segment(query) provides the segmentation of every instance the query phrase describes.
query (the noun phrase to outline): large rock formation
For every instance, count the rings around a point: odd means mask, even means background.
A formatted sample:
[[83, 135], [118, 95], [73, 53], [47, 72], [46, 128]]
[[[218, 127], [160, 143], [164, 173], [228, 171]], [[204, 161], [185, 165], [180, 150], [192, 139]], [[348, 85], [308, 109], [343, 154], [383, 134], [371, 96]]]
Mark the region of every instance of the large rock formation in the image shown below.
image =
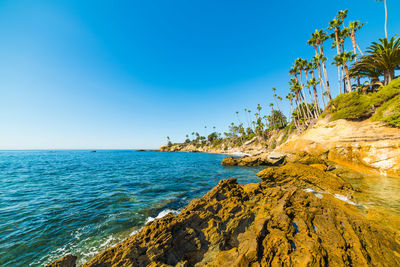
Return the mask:
[[279, 152], [295, 154], [304, 151], [318, 156], [323, 154], [327, 159], [351, 168], [373, 173], [384, 175], [400, 176], [400, 129], [397, 128], [385, 127], [382, 123], [365, 121], [359, 122], [340, 120], [329, 122], [327, 119], [319, 120], [317, 124], [300, 135], [292, 135], [287, 142], [276, 149]]
[[[202, 198], [194, 200], [177, 215], [170, 214], [147, 224], [140, 232], [121, 243], [99, 254], [83, 266], [91, 266], [400, 266], [400, 234], [396, 231], [368, 220], [360, 214], [357, 207], [337, 198], [338, 195], [351, 199], [353, 188], [333, 172], [327, 172], [312, 166], [296, 163], [290, 163], [280, 167], [267, 169], [257, 174], [264, 180], [259, 183], [244, 185], [237, 184], [236, 179], [223, 180]], [[323, 167], [328, 165], [319, 162]]]

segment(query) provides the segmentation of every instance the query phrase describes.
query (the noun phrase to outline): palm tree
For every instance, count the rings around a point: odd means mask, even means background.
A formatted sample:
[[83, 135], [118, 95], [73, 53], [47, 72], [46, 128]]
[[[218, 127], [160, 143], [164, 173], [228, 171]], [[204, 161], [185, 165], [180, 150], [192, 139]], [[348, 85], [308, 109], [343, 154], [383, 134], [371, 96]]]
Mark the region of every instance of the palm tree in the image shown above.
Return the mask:
[[317, 85], [319, 82], [319, 80], [317, 80], [314, 78], [312, 78], [312, 79], [308, 81], [308, 86], [313, 88], [314, 98], [314, 111], [316, 119], [320, 115], [319, 113], [320, 107], [319, 109], [318, 98], [317, 89]]
[[[278, 109], [280, 111], [279, 105], [277, 101], [277, 98], [276, 89], [274, 86], [272, 89], [274, 93], [273, 96]], [[279, 96], [278, 97], [279, 99]]]
[[337, 15], [337, 19], [342, 22], [343, 28], [345, 28], [344, 20], [347, 16], [348, 11], [347, 9], [345, 10], [340, 10]]
[[[388, 11], [387, 13], [387, 2], [388, 1], [384, 0], [385, 14], [385, 37], [388, 38], [387, 29]], [[382, 0], [375, 0], [379, 2], [384, 1]]]
[[[336, 41], [334, 43], [336, 47], [337, 51], [337, 55], [340, 55], [341, 51], [340, 42], [339, 38], [340, 26], [342, 23], [340, 19], [339, 19], [336, 18], [329, 22], [330, 27], [329, 25], [328, 29], [334, 30], [334, 35], [333, 33], [331, 37]], [[339, 95], [341, 92], [341, 88], [342, 90], [341, 84], [341, 80], [340, 65], [337, 65], [338, 69], [338, 77]]]
[[238, 120], [238, 123], [241, 124], [239, 117], [239, 111], [237, 111], [235, 112]]
[[[286, 99], [288, 99], [290, 103], [290, 117], [294, 116], [293, 115], [293, 101], [294, 95], [291, 91], [286, 97]], [[296, 117], [293, 117], [293, 121], [295, 125], [295, 127], [298, 129], [299, 128], [297, 124]]]
[[366, 52], [369, 54], [364, 56], [356, 63], [354, 65], [352, 69], [372, 73], [377, 73], [381, 72], [384, 76], [384, 84], [386, 85], [392, 81], [394, 77], [396, 69], [399, 69], [400, 63], [400, 37], [393, 37], [389, 40], [385, 38], [379, 39], [379, 42], [373, 42]]
[[342, 65], [343, 65], [345, 72], [345, 80], [346, 78], [348, 92], [350, 92], [352, 91], [352, 87], [350, 79], [349, 69], [348, 68], [347, 61], [353, 61], [355, 56], [352, 51], [348, 52], [344, 51], [339, 55], [334, 58], [335, 61]]
[[302, 105], [301, 96], [300, 97], [301, 91], [301, 87], [296, 79], [291, 79], [289, 83], [291, 86], [291, 91], [294, 93], [296, 102], [296, 106], [299, 111], [304, 119], [308, 118], [307, 117], [306, 111], [304, 110], [304, 106]]
[[317, 31], [317, 29], [314, 34], [315, 37], [318, 45], [321, 58], [320, 58], [323, 70], [325, 80], [326, 84], [326, 94], [328, 97], [330, 101], [332, 98], [330, 90], [330, 86], [327, 72], [326, 65], [325, 63], [327, 59], [326, 58], [324, 55], [323, 44], [328, 38], [327, 33], [322, 30]]
[[[362, 51], [358, 45], [356, 41], [355, 34], [355, 32], [361, 29], [366, 23], [360, 23], [360, 21], [354, 21], [349, 23], [350, 36], [352, 41], [353, 50], [354, 54], [357, 54], [357, 50], [355, 49], [358, 49], [362, 56], [364, 55]], [[357, 57], [355, 59], [357, 62]]]
[[321, 96], [324, 108], [324, 110], [326, 106], [324, 96], [324, 83], [322, 78], [321, 69], [320, 59], [320, 55], [317, 54], [314, 58], [313, 56], [312, 62], [315, 66], [316, 64], [318, 69], [318, 73], [320, 84]]
[[312, 117], [312, 114], [309, 108], [304, 89], [302, 81], [302, 71], [306, 68], [307, 62], [306, 60], [299, 58], [295, 60], [294, 67], [300, 71], [300, 83], [301, 91], [300, 95], [303, 99], [306, 105], [306, 110], [310, 118]]
[[244, 109], [246, 121], [248, 126], [249, 129], [250, 127], [250, 125], [248, 115], [247, 109], [246, 108]]

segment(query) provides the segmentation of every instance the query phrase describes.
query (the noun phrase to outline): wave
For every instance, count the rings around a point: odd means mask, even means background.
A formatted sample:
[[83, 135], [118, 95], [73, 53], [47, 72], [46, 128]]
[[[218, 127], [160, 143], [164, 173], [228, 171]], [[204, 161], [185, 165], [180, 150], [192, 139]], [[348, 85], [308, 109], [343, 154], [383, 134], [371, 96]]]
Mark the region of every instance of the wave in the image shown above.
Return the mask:
[[148, 217], [145, 222], [145, 225], [150, 222], [154, 221], [156, 219], [160, 219], [164, 217], [170, 213], [171, 213], [175, 215], [179, 214], [180, 211], [178, 210], [167, 209], [162, 211], [155, 217]]

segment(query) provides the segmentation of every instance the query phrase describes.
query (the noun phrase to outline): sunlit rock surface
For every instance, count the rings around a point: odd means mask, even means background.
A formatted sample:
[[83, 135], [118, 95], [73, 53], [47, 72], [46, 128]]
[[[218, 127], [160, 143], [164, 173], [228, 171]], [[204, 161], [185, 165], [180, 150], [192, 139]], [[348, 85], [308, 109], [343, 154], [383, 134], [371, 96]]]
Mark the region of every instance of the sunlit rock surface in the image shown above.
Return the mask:
[[223, 180], [202, 198], [194, 200], [177, 215], [171, 214], [148, 223], [140, 232], [114, 247], [97, 255], [83, 266], [283, 266], [400, 266], [400, 236], [397, 231], [367, 219], [360, 213], [356, 203], [352, 202], [353, 187], [333, 172], [325, 172], [319, 168], [298, 163], [290, 163], [280, 167], [267, 169], [258, 173], [263, 182], [246, 185], [238, 185], [235, 179]]

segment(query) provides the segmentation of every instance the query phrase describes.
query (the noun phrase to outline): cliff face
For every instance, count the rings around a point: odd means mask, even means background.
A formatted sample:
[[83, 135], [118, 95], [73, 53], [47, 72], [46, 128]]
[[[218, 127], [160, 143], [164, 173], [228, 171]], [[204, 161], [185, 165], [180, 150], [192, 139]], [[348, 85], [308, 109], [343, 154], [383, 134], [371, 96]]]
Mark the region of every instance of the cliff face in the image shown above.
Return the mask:
[[356, 122], [341, 120], [330, 122], [326, 120], [319, 120], [316, 125], [300, 135], [292, 135], [287, 142], [280, 146], [276, 151], [287, 153], [296, 153], [303, 151], [316, 155], [325, 157], [330, 160], [354, 169], [385, 175], [400, 176], [400, 129], [387, 127], [381, 123], [368, 121]]
[[235, 179], [223, 180], [202, 198], [194, 200], [177, 215], [170, 214], [147, 224], [140, 232], [114, 247], [97, 255], [83, 266], [283, 266], [365, 266], [369, 265], [384, 266], [400, 266], [400, 236], [398, 232], [368, 220], [361, 215], [357, 207], [338, 199], [337, 196], [345, 196], [351, 199], [354, 190], [351, 185], [345, 182], [332, 171], [324, 171], [316, 165], [312, 166], [297, 163], [285, 165], [274, 169], [270, 168], [258, 173], [263, 182], [239, 186]]

